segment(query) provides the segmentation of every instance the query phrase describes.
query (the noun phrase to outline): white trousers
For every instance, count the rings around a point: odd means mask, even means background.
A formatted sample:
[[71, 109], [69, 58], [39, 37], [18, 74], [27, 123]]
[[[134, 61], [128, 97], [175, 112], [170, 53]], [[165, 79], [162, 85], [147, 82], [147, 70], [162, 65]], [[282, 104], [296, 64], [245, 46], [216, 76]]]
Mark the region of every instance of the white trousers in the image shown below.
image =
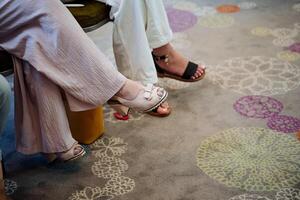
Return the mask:
[[151, 52], [153, 48], [158, 48], [170, 42], [173, 35], [169, 25], [168, 20], [162, 0], [122, 0], [119, 9], [115, 15], [113, 34], [113, 44], [114, 52], [118, 69], [121, 73], [130, 78], [143, 83], [151, 83], [155, 84], [158, 81], [155, 67]]

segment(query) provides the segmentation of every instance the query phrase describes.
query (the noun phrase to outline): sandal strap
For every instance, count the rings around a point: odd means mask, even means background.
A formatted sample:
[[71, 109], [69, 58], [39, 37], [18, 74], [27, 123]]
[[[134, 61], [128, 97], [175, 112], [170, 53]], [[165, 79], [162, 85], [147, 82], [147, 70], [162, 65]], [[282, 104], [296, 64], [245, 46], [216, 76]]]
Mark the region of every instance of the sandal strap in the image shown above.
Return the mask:
[[198, 68], [198, 65], [190, 61], [189, 61], [187, 66], [185, 70], [183, 75], [182, 76], [183, 79], [190, 79], [196, 72]]
[[153, 84], [147, 84], [145, 88], [144, 89], [144, 98], [149, 101], [151, 101], [152, 97], [153, 88]]
[[166, 63], [170, 62], [169, 61], [169, 55], [168, 54], [160, 56], [159, 56], [152, 54], [154, 59], [157, 61], [162, 61]]

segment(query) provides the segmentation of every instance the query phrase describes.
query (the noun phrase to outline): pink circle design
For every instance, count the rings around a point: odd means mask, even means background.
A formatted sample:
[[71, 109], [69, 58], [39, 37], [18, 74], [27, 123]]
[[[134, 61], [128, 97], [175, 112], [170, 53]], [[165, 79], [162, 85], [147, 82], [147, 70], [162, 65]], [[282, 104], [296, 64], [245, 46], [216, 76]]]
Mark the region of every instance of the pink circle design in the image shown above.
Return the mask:
[[273, 98], [265, 96], [257, 95], [253, 95], [251, 96], [246, 96], [242, 97], [235, 102], [233, 106], [236, 111], [242, 115], [247, 117], [254, 118], [259, 118], [263, 119], [271, 117], [281, 112], [283, 108], [283, 104], [277, 100]]
[[275, 115], [270, 118], [269, 119], [267, 125], [270, 129], [275, 130], [281, 132], [288, 133], [292, 133], [296, 132], [300, 130], [300, 119], [291, 116], [281, 115]]
[[173, 8], [168, 8], [166, 9], [170, 25], [171, 28], [173, 32], [182, 32], [194, 26], [197, 22], [197, 16], [190, 12], [177, 9]]
[[295, 43], [292, 45], [288, 47], [288, 51], [289, 50], [293, 52], [300, 53], [300, 42], [296, 42], [298, 43]]

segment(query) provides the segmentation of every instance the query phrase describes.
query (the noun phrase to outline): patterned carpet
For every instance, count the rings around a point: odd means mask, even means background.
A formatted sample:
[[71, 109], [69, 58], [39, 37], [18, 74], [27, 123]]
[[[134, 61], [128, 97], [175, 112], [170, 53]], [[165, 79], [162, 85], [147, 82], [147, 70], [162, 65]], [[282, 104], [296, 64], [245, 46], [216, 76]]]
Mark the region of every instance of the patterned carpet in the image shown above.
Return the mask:
[[[174, 112], [167, 118], [160, 119], [144, 114], [133, 112], [127, 121], [116, 120], [112, 109], [105, 105], [104, 109], [106, 130], [105, 136], [85, 148], [89, 151], [84, 158], [73, 163], [48, 165], [40, 155], [24, 156], [14, 151], [14, 131], [12, 113], [4, 134], [0, 139], [0, 147], [4, 152], [5, 166], [7, 170], [6, 192], [14, 200], [50, 200], [54, 199], [83, 200], [216, 200], [300, 200], [300, 143], [294, 135], [300, 130], [300, 0], [187, 0], [164, 0], [174, 37], [173, 45], [186, 56], [192, 60], [207, 65], [207, 77], [198, 83], [184, 83], [168, 79], [160, 79], [159, 84], [170, 92], [169, 102], [172, 106]], [[114, 62], [111, 40], [112, 34], [112, 25], [108, 24], [88, 34], [105, 54]]]

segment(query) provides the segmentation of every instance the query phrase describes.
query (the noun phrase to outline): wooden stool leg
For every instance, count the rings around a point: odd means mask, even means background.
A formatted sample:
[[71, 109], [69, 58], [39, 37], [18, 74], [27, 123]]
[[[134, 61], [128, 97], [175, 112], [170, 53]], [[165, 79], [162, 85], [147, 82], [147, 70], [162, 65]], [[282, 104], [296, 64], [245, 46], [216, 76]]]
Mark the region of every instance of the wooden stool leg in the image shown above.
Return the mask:
[[3, 169], [2, 164], [3, 166], [2, 159], [2, 153], [0, 149], [0, 199], [4, 199], [5, 198], [4, 181], [3, 173]]
[[3, 171], [4, 171], [3, 167], [2, 154], [1, 149], [0, 151], [0, 199], [3, 200], [11, 200], [10, 198], [6, 196], [5, 192], [4, 183], [4, 175]]

